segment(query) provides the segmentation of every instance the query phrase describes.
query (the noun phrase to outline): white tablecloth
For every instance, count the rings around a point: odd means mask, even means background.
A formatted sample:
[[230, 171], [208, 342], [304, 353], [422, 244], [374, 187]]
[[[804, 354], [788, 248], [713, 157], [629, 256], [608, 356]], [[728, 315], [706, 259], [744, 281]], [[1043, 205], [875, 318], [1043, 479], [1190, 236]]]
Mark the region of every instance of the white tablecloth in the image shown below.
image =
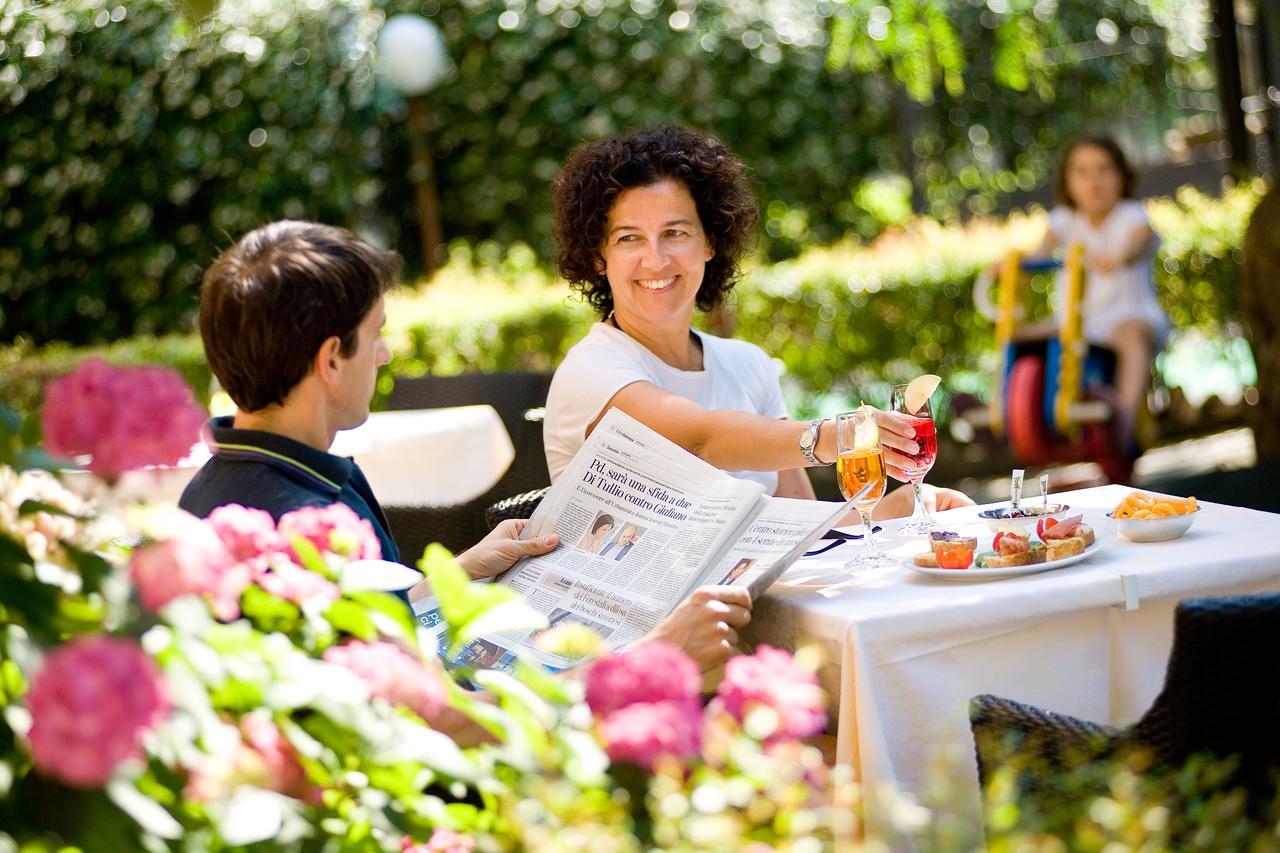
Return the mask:
[[[1280, 590], [1280, 515], [1204, 503], [1193, 527], [1181, 540], [1139, 545], [1119, 536], [1102, 552], [1070, 568], [980, 584], [937, 581], [903, 568], [884, 578], [842, 582], [839, 567], [862, 542], [850, 541], [821, 556], [800, 560], [757, 606], [746, 640], [788, 645], [810, 638], [824, 646], [833, 665], [824, 679], [838, 704], [837, 759], [852, 763], [861, 781], [873, 788], [885, 783], [919, 794], [938, 761], [952, 761], [951, 781], [961, 785], [963, 815], [979, 820], [979, 792], [966, 704], [975, 694], [990, 693], [1100, 723], [1125, 725], [1138, 719], [1159, 693], [1171, 646], [1173, 607], [1182, 598]], [[1055, 495], [1077, 509], [1109, 511], [1130, 488], [1109, 486]], [[881, 536], [883, 547], [900, 557], [926, 549], [922, 539], [895, 537], [892, 521]], [[947, 526], [976, 521], [976, 507], [940, 515]], [[883, 828], [884, 815], [867, 814], [870, 829]], [[1129, 592], [1136, 609], [1126, 609], [1125, 583]]]
[[377, 498], [384, 505], [452, 504], [465, 502], [488, 491], [504, 474], [514, 458], [514, 446], [500, 417], [490, 405], [374, 413], [361, 427], [338, 434], [330, 451], [339, 456], [353, 456], [366, 475]]
[[[488, 491], [504, 474], [514, 458], [513, 444], [499, 415], [490, 405], [373, 413], [361, 427], [338, 433], [330, 450], [336, 455], [354, 457], [369, 481], [375, 495], [383, 505], [439, 505], [465, 502]], [[210, 454], [202, 442], [181, 465], [128, 472], [116, 489], [119, 498], [176, 504], [182, 492]], [[105, 487], [87, 474], [70, 473], [67, 480], [80, 494], [101, 494]]]

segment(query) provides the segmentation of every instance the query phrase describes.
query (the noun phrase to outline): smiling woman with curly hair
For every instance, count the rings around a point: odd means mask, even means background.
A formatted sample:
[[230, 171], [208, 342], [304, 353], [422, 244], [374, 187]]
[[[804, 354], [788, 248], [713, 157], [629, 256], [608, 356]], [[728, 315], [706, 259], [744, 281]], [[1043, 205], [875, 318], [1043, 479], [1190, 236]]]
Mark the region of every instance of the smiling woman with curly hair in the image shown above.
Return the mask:
[[[617, 407], [720, 469], [763, 483], [771, 494], [812, 498], [814, 494], [803, 467], [835, 461], [835, 429], [820, 422], [789, 422], [774, 363], [758, 346], [692, 330], [693, 310], [717, 307], [734, 284], [758, 218], [743, 163], [712, 137], [683, 127], [661, 126], [614, 139], [584, 144], [573, 151], [552, 189], [559, 272], [597, 311], [601, 319], [569, 352], [553, 378], [543, 427], [551, 479], [556, 480], [608, 408]], [[903, 418], [882, 412], [879, 418], [887, 463], [898, 476], [908, 460], [895, 451], [915, 453], [914, 431]], [[904, 514], [911, 509], [910, 490], [899, 490], [881, 502], [877, 517]]]
[[630, 188], [651, 186], [669, 180], [682, 184], [693, 200], [713, 256], [706, 263], [701, 284], [696, 293], [696, 307], [707, 312], [722, 302], [739, 277], [741, 260], [754, 234], [758, 214], [747, 180], [747, 167], [718, 141], [681, 127], [663, 126], [622, 138], [580, 145], [570, 156], [553, 187], [555, 238], [559, 247], [558, 272], [593, 306], [603, 320], [614, 310], [614, 297], [601, 263], [606, 219], [600, 212], [611, 210], [620, 195]]

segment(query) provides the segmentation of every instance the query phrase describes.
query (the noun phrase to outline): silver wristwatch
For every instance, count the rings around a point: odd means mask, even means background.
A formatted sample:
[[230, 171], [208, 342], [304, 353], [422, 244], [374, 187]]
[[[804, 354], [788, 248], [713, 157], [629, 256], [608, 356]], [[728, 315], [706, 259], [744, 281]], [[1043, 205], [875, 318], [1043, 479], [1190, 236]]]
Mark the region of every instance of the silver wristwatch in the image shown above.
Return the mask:
[[819, 466], [829, 464], [819, 461], [814, 452], [818, 443], [820, 426], [828, 419], [820, 418], [809, 422], [799, 435], [799, 448], [810, 466]]

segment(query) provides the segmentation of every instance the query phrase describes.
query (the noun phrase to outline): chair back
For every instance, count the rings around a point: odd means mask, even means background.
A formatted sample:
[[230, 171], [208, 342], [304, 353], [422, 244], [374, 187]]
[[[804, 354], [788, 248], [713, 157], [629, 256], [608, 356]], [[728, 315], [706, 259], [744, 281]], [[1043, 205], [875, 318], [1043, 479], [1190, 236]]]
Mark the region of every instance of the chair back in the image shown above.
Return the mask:
[[544, 406], [552, 377], [550, 373], [511, 372], [471, 373], [449, 376], [397, 377], [387, 400], [387, 410], [426, 409], [485, 404], [491, 405], [498, 413], [515, 442], [523, 423], [523, 414], [527, 410]]
[[509, 519], [526, 519], [530, 517], [550, 489], [550, 486], [509, 497], [495, 503], [485, 510], [485, 520], [488, 528], [492, 529], [502, 522]]
[[501, 418], [513, 443], [515, 458], [501, 480], [486, 494], [485, 508], [498, 498], [550, 485], [543, 441], [542, 414], [551, 381], [551, 374], [515, 372], [500, 372], [489, 374], [476, 373], [451, 376], [428, 376], [397, 379], [387, 402], [388, 410], [448, 407], [485, 404], [493, 406]]
[[440, 542], [456, 553], [470, 547], [487, 533], [491, 526], [486, 524], [485, 510], [501, 498], [549, 486], [550, 482], [543, 443], [542, 412], [551, 381], [551, 374], [504, 372], [488, 374], [476, 373], [451, 376], [428, 376], [396, 379], [387, 403], [388, 410], [424, 409], [486, 404], [493, 406], [503, 421], [515, 449], [515, 455], [511, 465], [498, 482], [485, 493], [463, 504], [444, 506], [384, 506], [394, 537], [406, 562], [414, 563], [429, 542]]
[[1129, 730], [1126, 740], [1151, 749], [1161, 762], [1178, 768], [1192, 755], [1207, 753], [1220, 757], [1239, 756], [1238, 782], [1254, 790], [1264, 790], [1268, 774], [1280, 768], [1280, 594], [1184, 600], [1176, 609], [1173, 647], [1162, 691], [1144, 717]]

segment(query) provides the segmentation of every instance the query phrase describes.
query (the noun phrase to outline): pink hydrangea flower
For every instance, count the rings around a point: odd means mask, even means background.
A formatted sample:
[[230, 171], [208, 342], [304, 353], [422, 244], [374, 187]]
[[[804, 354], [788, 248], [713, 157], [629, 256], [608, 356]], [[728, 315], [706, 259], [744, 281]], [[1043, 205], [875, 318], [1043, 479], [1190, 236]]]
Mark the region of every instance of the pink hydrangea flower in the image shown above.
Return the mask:
[[198, 438], [206, 416], [179, 373], [167, 367], [115, 367], [99, 359], [88, 359], [69, 374], [50, 384], [45, 396], [41, 420], [46, 444], [51, 453], [66, 456], [91, 455], [90, 470], [112, 483], [127, 471], [151, 465], [172, 465], [187, 455]]
[[441, 827], [435, 829], [429, 840], [425, 843], [417, 842], [407, 837], [403, 839], [401, 847], [402, 853], [473, 853], [476, 846], [475, 841], [452, 830]]
[[293, 746], [284, 736], [267, 712], [252, 712], [241, 718], [240, 725], [242, 735], [246, 743], [263, 759], [268, 770], [270, 788], [291, 797], [314, 801], [318, 793], [318, 788], [310, 783]]
[[243, 561], [271, 553], [287, 553], [289, 549], [285, 538], [277, 532], [276, 523], [270, 514], [260, 509], [244, 507], [238, 504], [228, 504], [217, 508], [208, 516], [207, 522], [237, 560]]
[[591, 665], [586, 674], [586, 699], [593, 712], [600, 717], [617, 709], [639, 702], [698, 702], [701, 680], [698, 667], [681, 649], [669, 644], [655, 641], [642, 644], [623, 655], [607, 654]]
[[226, 799], [241, 785], [249, 785], [274, 791], [318, 805], [322, 789], [310, 783], [295, 750], [273, 722], [269, 713], [259, 710], [245, 715], [240, 721], [242, 743], [233, 751], [203, 755], [199, 763], [192, 769], [184, 790], [184, 796], [204, 802], [211, 802]]
[[446, 693], [438, 674], [391, 643], [381, 641], [372, 643], [352, 641], [331, 648], [323, 654], [327, 662], [346, 668], [367, 684], [372, 695], [395, 705], [404, 705], [426, 720], [432, 720], [446, 704]]
[[796, 664], [792, 654], [767, 645], [761, 645], [754, 654], [733, 657], [727, 662], [723, 679], [717, 691], [716, 703], [741, 723], [754, 707], [763, 706], [771, 708], [778, 714], [780, 721], [775, 737], [802, 738], [821, 732], [826, 722], [824, 697], [814, 673]]
[[136, 643], [129, 640], [100, 636], [78, 638], [52, 652], [36, 677], [26, 700], [33, 722], [28, 735], [34, 763], [41, 772], [82, 789], [102, 786], [125, 759], [141, 755], [141, 737], [146, 730], [160, 723], [170, 709], [167, 687], [155, 666]]
[[671, 756], [682, 760], [697, 753], [699, 747], [702, 712], [697, 703], [665, 701], [661, 702], [637, 702], [618, 709], [604, 717], [600, 725], [600, 733], [611, 760], [631, 763], [651, 770], [662, 756]]
[[379, 559], [381, 555], [380, 544], [371, 524], [357, 515], [350, 507], [340, 503], [335, 503], [324, 507], [307, 507], [287, 513], [279, 520], [278, 529], [287, 541], [290, 535], [298, 535], [308, 540], [320, 550], [333, 552], [353, 559]]
[[268, 557], [253, 558], [249, 564], [253, 571], [255, 580], [262, 588], [276, 596], [300, 605], [309, 599], [317, 599], [326, 604], [336, 601], [341, 595], [339, 587], [333, 582], [319, 574], [296, 564], [286, 555], [272, 555]]
[[230, 620], [240, 617], [240, 596], [251, 581], [250, 569], [244, 564], [239, 562], [207, 524], [195, 523], [184, 528], [180, 536], [136, 549], [130, 559], [129, 572], [138, 591], [141, 605], [154, 613], [175, 598], [189, 594], [208, 595], [216, 618]]

